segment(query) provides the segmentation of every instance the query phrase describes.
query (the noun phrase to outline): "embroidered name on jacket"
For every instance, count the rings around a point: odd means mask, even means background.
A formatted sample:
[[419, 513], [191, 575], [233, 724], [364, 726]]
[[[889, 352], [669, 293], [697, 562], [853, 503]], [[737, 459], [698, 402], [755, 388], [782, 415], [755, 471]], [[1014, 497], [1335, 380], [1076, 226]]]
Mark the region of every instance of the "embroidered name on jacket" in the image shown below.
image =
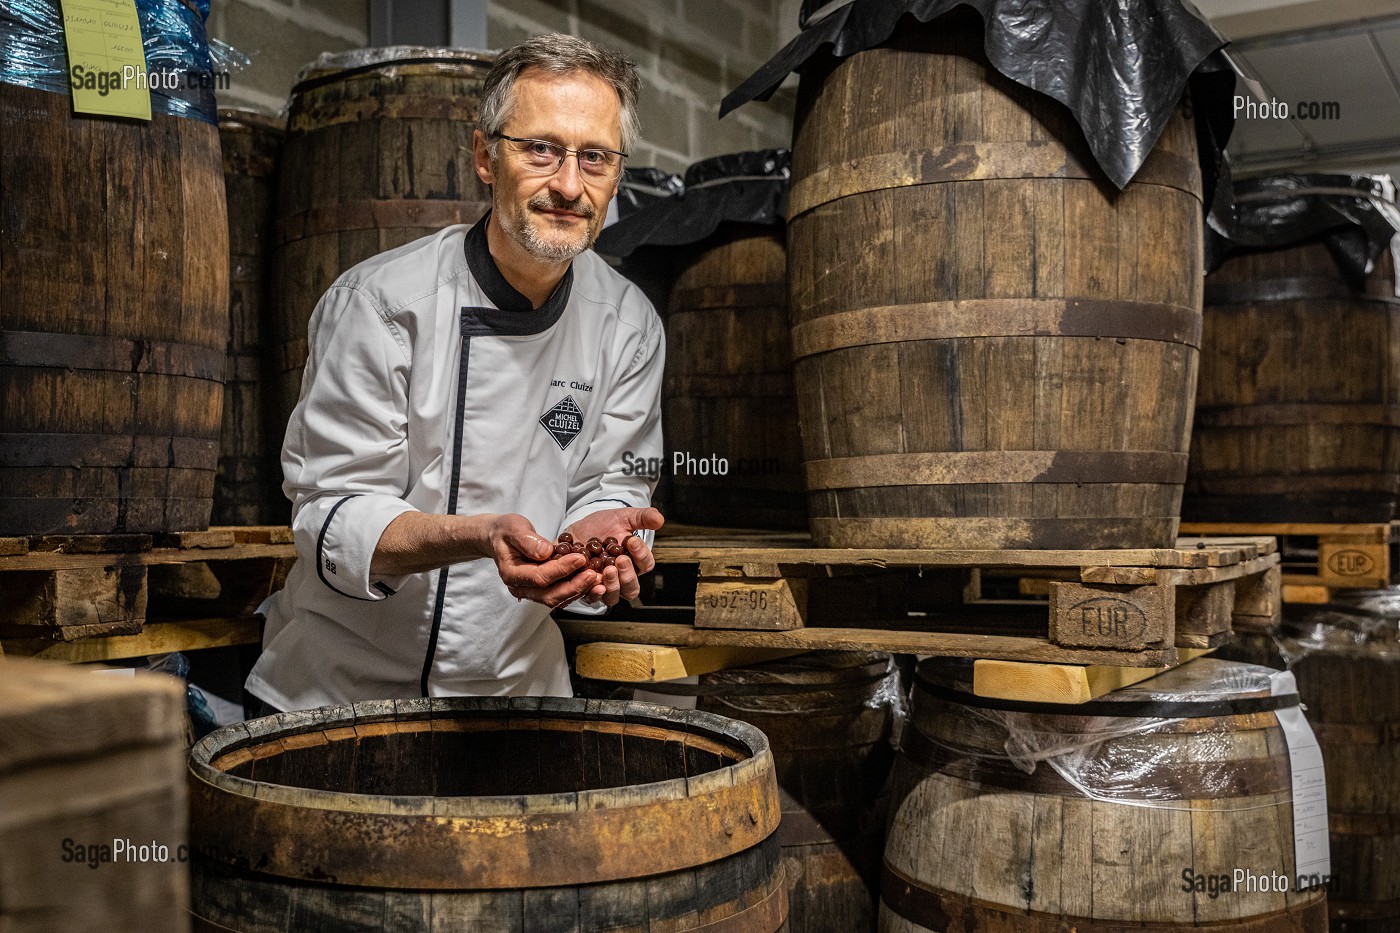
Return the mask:
[[566, 396], [543, 414], [539, 422], [555, 441], [561, 450], [566, 449], [581, 431], [583, 414], [572, 396]]

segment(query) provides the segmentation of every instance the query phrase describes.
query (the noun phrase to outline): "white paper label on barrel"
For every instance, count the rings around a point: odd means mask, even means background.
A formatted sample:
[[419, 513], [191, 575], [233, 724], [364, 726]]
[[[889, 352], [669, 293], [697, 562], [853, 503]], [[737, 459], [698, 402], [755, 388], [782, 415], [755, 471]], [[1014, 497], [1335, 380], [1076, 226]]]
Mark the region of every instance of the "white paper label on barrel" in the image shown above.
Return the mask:
[[[1296, 880], [1325, 879], [1330, 875], [1330, 859], [1325, 776], [1321, 749], [1299, 705], [1275, 711], [1285, 736], [1291, 765], [1296, 863]], [[1297, 694], [1295, 675], [1285, 670], [1271, 676], [1271, 694], [1277, 696]]]

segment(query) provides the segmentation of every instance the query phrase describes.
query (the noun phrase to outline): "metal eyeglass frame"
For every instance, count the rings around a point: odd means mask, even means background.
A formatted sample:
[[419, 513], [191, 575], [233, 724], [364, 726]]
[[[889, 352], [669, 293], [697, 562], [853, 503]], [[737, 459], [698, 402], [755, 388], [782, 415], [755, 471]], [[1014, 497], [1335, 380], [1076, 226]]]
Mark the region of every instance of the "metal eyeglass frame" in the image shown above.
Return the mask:
[[617, 155], [619, 159], [612, 176], [592, 175], [590, 176], [605, 180], [611, 180], [620, 174], [624, 160], [629, 157], [628, 153], [601, 147], [588, 147], [581, 149], [573, 149], [548, 140], [533, 138], [520, 138], [497, 132], [491, 134], [496, 138], [518, 143], [541, 144], [556, 150], [562, 150], [554, 169], [548, 172], [540, 172], [541, 175], [551, 175], [558, 172], [569, 155], [573, 155], [578, 163], [581, 176], [591, 175], [583, 167], [580, 157], [581, 152], [602, 152]]

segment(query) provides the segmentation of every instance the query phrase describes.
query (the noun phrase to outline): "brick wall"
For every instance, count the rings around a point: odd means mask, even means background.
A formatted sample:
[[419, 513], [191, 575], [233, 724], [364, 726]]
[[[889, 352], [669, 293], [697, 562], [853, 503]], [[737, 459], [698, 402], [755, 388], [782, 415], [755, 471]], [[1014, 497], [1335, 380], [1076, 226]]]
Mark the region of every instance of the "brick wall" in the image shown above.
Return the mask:
[[[794, 97], [791, 87], [780, 90], [768, 104], [750, 103], [722, 121], [717, 119], [719, 100], [795, 34], [798, 0], [488, 0], [488, 44], [500, 49], [537, 34], [560, 31], [580, 35], [624, 52], [639, 67], [644, 85], [639, 106], [643, 139], [630, 163], [637, 166], [655, 165], [678, 173], [696, 159], [741, 150], [789, 145]], [[209, 35], [233, 46], [251, 60], [251, 66], [232, 72], [230, 89], [219, 93], [220, 106], [246, 107], [274, 114], [284, 106], [297, 71], [323, 51], [340, 51], [368, 44], [368, 0], [214, 0], [209, 23]]]
[[720, 98], [750, 74], [795, 33], [796, 0], [491, 0], [488, 7], [488, 42], [494, 47], [507, 47], [535, 34], [566, 31], [623, 51], [640, 69], [643, 86], [639, 107], [642, 140], [629, 164], [637, 166], [653, 165], [678, 173], [696, 159], [747, 149], [787, 146], [791, 141], [793, 91], [781, 90], [769, 103], [747, 105], [721, 121], [717, 119]]
[[230, 89], [217, 93], [220, 106], [242, 107], [273, 114], [284, 108], [298, 70], [324, 52], [364, 47], [368, 41], [368, 0], [213, 0], [208, 26], [209, 35], [232, 46], [252, 60], [249, 67], [231, 70]]

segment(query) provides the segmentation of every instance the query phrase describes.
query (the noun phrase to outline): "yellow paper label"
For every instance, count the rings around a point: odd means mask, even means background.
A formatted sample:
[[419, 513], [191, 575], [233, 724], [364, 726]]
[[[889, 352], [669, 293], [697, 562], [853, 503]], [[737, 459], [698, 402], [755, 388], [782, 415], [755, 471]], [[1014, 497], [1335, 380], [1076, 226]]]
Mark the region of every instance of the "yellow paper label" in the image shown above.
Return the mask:
[[69, 68], [69, 80], [75, 112], [151, 120], [151, 109], [143, 42], [135, 0], [61, 0]]

